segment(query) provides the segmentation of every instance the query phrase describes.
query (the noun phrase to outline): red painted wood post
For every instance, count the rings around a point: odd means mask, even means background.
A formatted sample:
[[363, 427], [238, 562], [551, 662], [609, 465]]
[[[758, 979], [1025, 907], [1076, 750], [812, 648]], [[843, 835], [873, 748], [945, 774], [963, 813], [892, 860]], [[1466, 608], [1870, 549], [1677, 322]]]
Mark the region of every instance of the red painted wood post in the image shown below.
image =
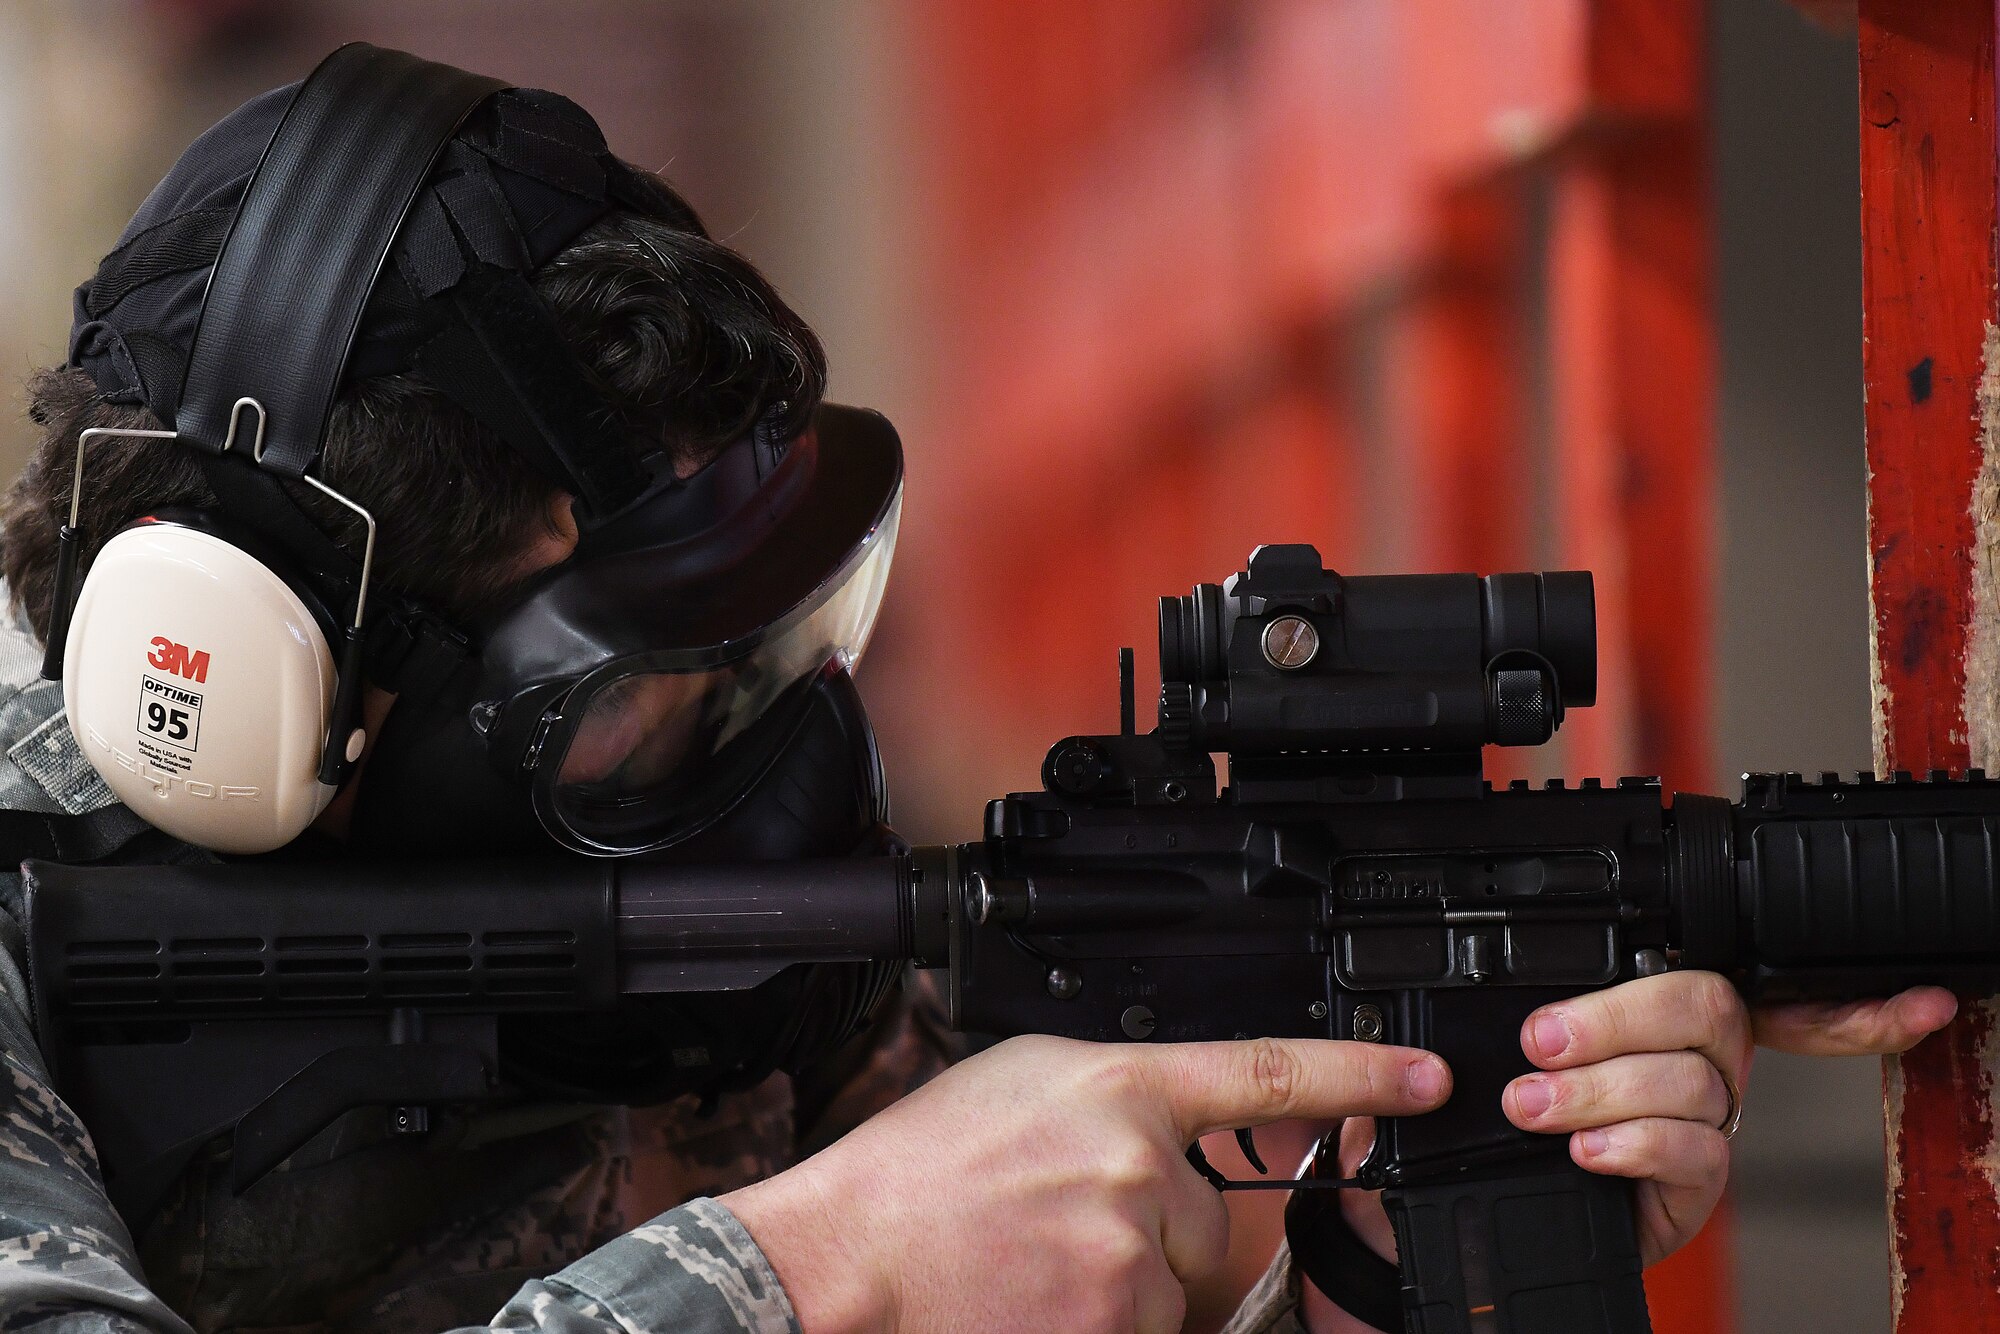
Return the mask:
[[1710, 576], [1713, 541], [1712, 388], [1703, 8], [1690, 0], [1595, 0], [1590, 35], [1591, 78], [1599, 122], [1558, 172], [1551, 226], [1550, 271], [1557, 442], [1554, 459], [1564, 559], [1599, 574], [1600, 706], [1566, 723], [1573, 772], [1605, 774], [1640, 767], [1673, 786], [1702, 791], [1709, 783]]
[[[1551, 308], [1557, 371], [1554, 469], [1559, 497], [1560, 567], [1593, 569], [1597, 586], [1600, 672], [1598, 706], [1572, 714], [1564, 723], [1568, 773], [1581, 777], [1654, 772], [1672, 789], [1702, 791], [1710, 787], [1708, 670], [1712, 464], [1709, 422], [1711, 376], [1705, 247], [1685, 244], [1705, 230], [1697, 194], [1672, 213], [1678, 232], [1637, 217], [1658, 182], [1635, 188], [1636, 163], [1596, 161], [1567, 173], [1559, 186], [1551, 239]], [[1646, 1275], [1657, 1330], [1664, 1334], [1706, 1334], [1734, 1329], [1730, 1212], [1725, 1204], [1695, 1241]]]
[[1436, 251], [1411, 308], [1422, 392], [1409, 407], [1415, 418], [1410, 491], [1419, 500], [1408, 521], [1414, 526], [1412, 556], [1431, 570], [1489, 572], [1530, 566], [1528, 525], [1535, 483], [1527, 440], [1529, 358], [1522, 345], [1527, 328], [1524, 291], [1527, 203], [1524, 180], [1504, 173], [1443, 194], [1436, 206]]
[[1609, 183], [1596, 171], [1572, 169], [1557, 182], [1551, 211], [1548, 303], [1551, 341], [1553, 442], [1550, 464], [1557, 566], [1591, 570], [1596, 584], [1599, 674], [1596, 706], [1566, 717], [1562, 731], [1565, 767], [1573, 775], [1611, 777], [1638, 770], [1631, 742], [1634, 691], [1626, 571], [1627, 557], [1619, 499], [1622, 464], [1618, 423], [1618, 344], [1614, 306], [1618, 278]]
[[[1705, 109], [1705, 8], [1694, 0], [1593, 0], [1589, 53], [1596, 123], [1559, 165], [1550, 232], [1550, 301], [1556, 402], [1554, 459], [1565, 564], [1598, 572], [1600, 704], [1565, 722], [1572, 775], [1659, 774], [1669, 789], [1703, 791], [1711, 784], [1711, 653], [1713, 538], [1713, 350]], [[1647, 1274], [1656, 1327], [1665, 1334], [1733, 1329], [1730, 1211], [1724, 1207], [1695, 1242]]]
[[[1535, 569], [1541, 556], [1532, 531], [1541, 481], [1530, 446], [1531, 353], [1528, 349], [1528, 180], [1523, 172], [1500, 172], [1441, 193], [1434, 206], [1435, 250], [1406, 312], [1414, 327], [1411, 351], [1419, 393], [1403, 396], [1412, 420], [1409, 493], [1418, 499], [1409, 517], [1411, 570], [1492, 572]], [[1497, 784], [1538, 773], [1554, 757], [1525, 749], [1488, 747], [1483, 758], [1487, 779]]]
[[[1878, 770], [2000, 767], [1993, 703], [2000, 644], [1994, 597], [1995, 320], [2000, 314], [1996, 249], [1995, 0], [1862, 0], [1859, 33], [1866, 413], [1876, 756]], [[1996, 1195], [1993, 1076], [2000, 1063], [1992, 1002], [1970, 1004], [1949, 1030], [1885, 1065], [1895, 1327], [1899, 1334], [2000, 1331], [2000, 1195]]]

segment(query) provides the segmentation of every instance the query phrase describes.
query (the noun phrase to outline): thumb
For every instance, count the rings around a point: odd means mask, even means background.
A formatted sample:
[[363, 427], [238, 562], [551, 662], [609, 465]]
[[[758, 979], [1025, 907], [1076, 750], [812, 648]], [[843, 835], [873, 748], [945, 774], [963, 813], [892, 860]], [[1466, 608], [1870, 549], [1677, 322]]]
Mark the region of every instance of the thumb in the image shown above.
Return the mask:
[[1163, 1090], [1181, 1142], [1189, 1142], [1207, 1133], [1293, 1119], [1327, 1119], [1360, 1115], [1396, 1116], [1417, 1114], [1438, 1107], [1448, 1095], [1452, 1077], [1441, 1058], [1417, 1049], [1347, 1041], [1266, 1038], [1257, 1040], [1170, 1044], [1144, 1049]]

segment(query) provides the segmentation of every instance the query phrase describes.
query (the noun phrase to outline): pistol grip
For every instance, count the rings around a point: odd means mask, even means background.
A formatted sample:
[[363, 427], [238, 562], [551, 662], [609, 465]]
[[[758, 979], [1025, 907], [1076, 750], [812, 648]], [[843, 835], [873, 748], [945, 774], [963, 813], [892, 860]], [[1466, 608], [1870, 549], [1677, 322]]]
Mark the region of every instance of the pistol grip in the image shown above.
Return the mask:
[[1643, 1285], [1631, 1182], [1568, 1167], [1388, 1188], [1382, 1198], [1396, 1234], [1403, 1279], [1404, 1322], [1407, 1334], [1651, 1334]]

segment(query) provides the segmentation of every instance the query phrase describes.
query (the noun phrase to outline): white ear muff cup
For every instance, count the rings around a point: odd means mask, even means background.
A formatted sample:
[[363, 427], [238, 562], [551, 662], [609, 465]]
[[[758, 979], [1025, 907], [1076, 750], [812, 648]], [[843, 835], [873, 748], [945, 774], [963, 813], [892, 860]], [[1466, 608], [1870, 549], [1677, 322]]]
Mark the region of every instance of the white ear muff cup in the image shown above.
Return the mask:
[[118, 533], [101, 548], [83, 585], [69, 626], [63, 685], [68, 721], [85, 755], [118, 797], [143, 819], [177, 839], [221, 853], [252, 854], [279, 848], [302, 833], [335, 794], [316, 780], [336, 684], [335, 665], [322, 630], [298, 593], [256, 557], [216, 535], [171, 522], [147, 522]]

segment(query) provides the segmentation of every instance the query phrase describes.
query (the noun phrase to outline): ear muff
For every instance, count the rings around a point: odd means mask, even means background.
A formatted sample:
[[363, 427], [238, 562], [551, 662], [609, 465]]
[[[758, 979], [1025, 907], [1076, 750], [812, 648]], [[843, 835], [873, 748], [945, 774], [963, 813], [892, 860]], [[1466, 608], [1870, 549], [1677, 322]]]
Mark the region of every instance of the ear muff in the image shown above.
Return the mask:
[[85, 755], [119, 799], [154, 827], [189, 843], [223, 853], [268, 852], [297, 838], [327, 805], [336, 789], [317, 780], [335, 696], [336, 668], [320, 618], [290, 582], [243, 546], [215, 532], [176, 522], [149, 520], [127, 529], [105, 542], [82, 585], [68, 629], [62, 680], [67, 716]]

